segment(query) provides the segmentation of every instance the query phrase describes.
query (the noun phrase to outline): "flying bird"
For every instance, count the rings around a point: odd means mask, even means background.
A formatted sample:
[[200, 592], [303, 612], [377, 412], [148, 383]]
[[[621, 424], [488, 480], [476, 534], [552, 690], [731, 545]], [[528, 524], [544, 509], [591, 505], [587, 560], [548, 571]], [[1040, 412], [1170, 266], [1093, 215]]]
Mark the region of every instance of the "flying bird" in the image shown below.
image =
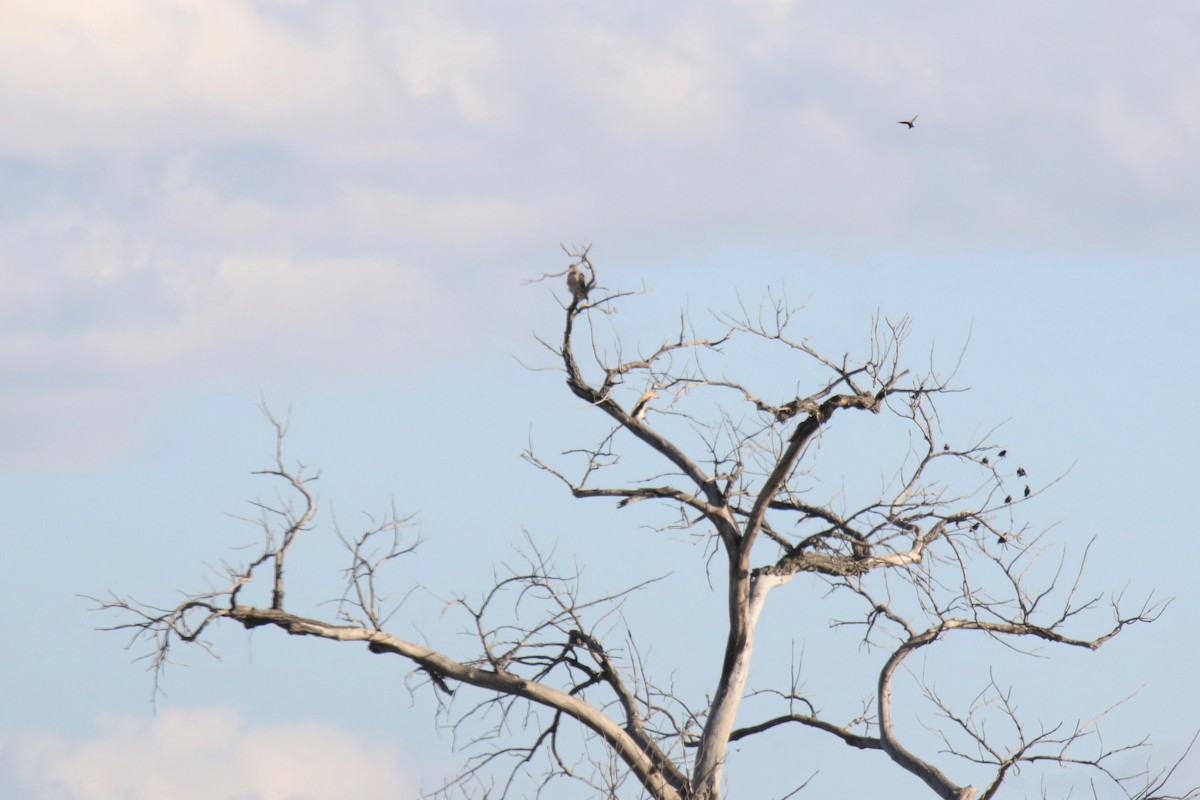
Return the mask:
[[911, 119], [898, 121], [897, 125], [898, 124], [902, 124], [906, 125], [908, 129], [912, 129], [914, 127], [916, 119], [918, 118], [919, 114], [915, 114]]
[[567, 274], [567, 286], [576, 302], [586, 299], [589, 289], [584, 273], [577, 264], [571, 266]]

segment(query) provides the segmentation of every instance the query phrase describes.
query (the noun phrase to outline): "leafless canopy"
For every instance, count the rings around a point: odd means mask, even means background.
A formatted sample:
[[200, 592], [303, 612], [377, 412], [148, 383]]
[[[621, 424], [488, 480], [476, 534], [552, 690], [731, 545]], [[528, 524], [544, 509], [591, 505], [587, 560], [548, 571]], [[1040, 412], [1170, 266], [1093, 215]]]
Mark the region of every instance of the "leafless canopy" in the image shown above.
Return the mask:
[[[781, 299], [713, 320], [711, 333], [698, 335], [685, 315], [673, 336], [633, 355], [611, 330], [612, 314], [631, 294], [602, 288], [586, 247], [571, 252], [568, 270], [544, 277], [566, 279], [562, 337], [545, 342], [571, 393], [605, 424], [597, 441], [549, 460], [529, 449], [523, 457], [581, 499], [670, 511], [658, 526], [712, 543], [714, 585], [727, 601], [722, 661], [697, 668], [717, 681], [698, 699], [656, 678], [620, 607], [631, 586], [591, 599], [528, 539], [523, 564], [497, 575], [493, 586], [453, 602], [478, 647], [466, 660], [389, 631], [391, 615], [405, 612], [384, 590], [386, 569], [402, 557], [414, 557], [419, 540], [409, 518], [393, 513], [354, 536], [337, 531], [348, 553], [346, 589], [334, 620], [300, 615], [285, 602], [288, 555], [317, 523], [317, 500], [305, 469], [289, 466], [281, 451], [287, 425], [275, 420], [280, 447], [265, 474], [283, 483], [280, 501], [262, 505], [263, 547], [250, 563], [227, 568], [228, 584], [161, 609], [116, 596], [102, 604], [125, 614], [116, 626], [148, 641], [157, 677], [176, 643], [206, 645], [206, 633], [221, 620], [362, 645], [371, 653], [400, 656], [434, 695], [468, 756], [463, 769], [432, 794], [501, 797], [562, 796], [564, 782], [579, 784], [587, 796], [717, 800], [729, 789], [725, 772], [733, 742], [745, 748], [766, 732], [794, 727], [858, 750], [876, 751], [942, 799], [992, 798], [1020, 770], [1047, 764], [1079, 767], [1093, 790], [1133, 798], [1195, 798], [1198, 792], [1167, 793], [1172, 770], [1119, 772], [1113, 762], [1143, 742], [1111, 746], [1100, 737], [1098, 721], [1053, 724], [1025, 715], [1010, 690], [982, 659], [969, 659], [963, 673], [976, 676], [979, 694], [965, 705], [946, 697], [909, 662], [952, 640], [1004, 643], [1020, 654], [1039, 644], [1093, 651], [1135, 623], [1154, 621], [1165, 605], [1148, 599], [1129, 608], [1117, 598], [1081, 594], [1083, 558], [1047, 565], [1045, 537], [1020, 524], [1017, 510], [1042, 490], [1003, 448], [988, 441], [945, 442], [935, 403], [953, 390], [932, 367], [914, 374], [902, 358], [910, 322], [876, 320], [866, 352], [857, 358], [821, 354], [793, 332], [798, 319]], [[806, 600], [787, 593], [798, 615], [824, 614], [833, 627], [849, 631], [878, 669], [870, 683], [859, 688], [860, 713], [841, 719], [823, 713], [795, 669], [785, 686], [749, 688], [760, 617], [772, 592], [806, 573], [820, 594]], [[826, 430], [862, 424], [878, 416], [905, 433], [895, 462], [861, 502], [851, 490], [817, 500], [813, 477]], [[903, 690], [923, 701], [937, 722], [915, 732], [896, 718], [893, 698]], [[737, 374], [742, 363], [769, 364], [786, 379], [753, 387]], [[779, 767], [799, 791], [816, 768], [791, 757]], [[245, 603], [243, 589], [266, 585], [267, 604]], [[820, 603], [840, 597], [833, 616]]]

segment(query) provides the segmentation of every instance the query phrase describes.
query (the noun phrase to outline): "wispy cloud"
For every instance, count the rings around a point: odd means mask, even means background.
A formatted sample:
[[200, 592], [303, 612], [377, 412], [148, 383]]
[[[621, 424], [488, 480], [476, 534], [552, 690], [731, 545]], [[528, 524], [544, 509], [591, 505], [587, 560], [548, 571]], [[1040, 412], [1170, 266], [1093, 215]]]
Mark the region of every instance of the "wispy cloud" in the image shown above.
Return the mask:
[[473, 301], [450, 302], [451, 284], [409, 264], [366, 256], [301, 256], [285, 253], [252, 253], [193, 258], [167, 251], [140, 259], [126, 254], [152, 245], [126, 241], [109, 227], [64, 223], [63, 236], [76, 239], [68, 252], [58, 251], [59, 265], [76, 267], [47, 271], [23, 280], [16, 269], [0, 307], [0, 369], [18, 389], [0, 398], [6, 436], [5, 465], [49, 466], [62, 461], [81, 466], [121, 455], [136, 438], [128, 436], [162, 398], [205, 381], [242, 384], [253, 391], [363, 375], [389, 375], [441, 358], [463, 346]]
[[[775, 2], [699, 3], [682, 8], [613, 4], [601, 8], [519, 3], [488, 9], [460, 3], [347, 4], [285, 0], [113, 0], [11, 0], [0, 13], [0, 230], [0, 367], [13, 390], [0, 409], [32, 444], [58, 424], [37, 409], [140, 408], [182, 385], [289, 370], [348, 375], [386, 347], [388, 374], [404, 374], [415, 350], [451, 352], [462, 342], [492, 339], [498, 319], [517, 325], [522, 304], [496, 299], [524, 277], [552, 266], [556, 243], [587, 238], [645, 255], [761, 245], [851, 254], [1042, 248], [1078, 255], [1191, 247], [1200, 180], [1200, 108], [1192, 84], [1200, 54], [1181, 31], [1196, 28], [1198, 13], [1182, 3], [1144, 9], [1112, 3], [1084, 17], [1034, 3], [948, 9], [937, 3], [884, 9]], [[910, 132], [894, 123], [919, 111], [920, 123]], [[137, 424], [130, 418], [103, 427], [119, 432]]]
[[234, 711], [226, 709], [168, 710], [152, 720], [122, 716], [103, 717], [90, 735], [74, 738], [52, 733], [26, 732], [0, 740], [0, 782], [6, 796], [38, 800], [113, 800], [135, 798], [171, 798], [181, 800], [340, 800], [349, 796], [361, 800], [393, 800], [418, 796], [412, 780], [405, 774], [394, 751], [323, 724], [249, 725]]

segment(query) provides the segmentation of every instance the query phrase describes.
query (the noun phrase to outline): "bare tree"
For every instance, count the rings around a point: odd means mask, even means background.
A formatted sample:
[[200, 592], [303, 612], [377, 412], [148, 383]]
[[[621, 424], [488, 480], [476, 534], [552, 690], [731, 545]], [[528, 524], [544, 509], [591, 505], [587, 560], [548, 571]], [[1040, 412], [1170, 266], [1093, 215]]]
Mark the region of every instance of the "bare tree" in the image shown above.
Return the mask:
[[[317, 524], [317, 500], [308, 471], [284, 459], [285, 423], [275, 420], [278, 448], [268, 474], [285, 488], [278, 501], [259, 504], [263, 547], [248, 564], [227, 567], [223, 585], [165, 609], [114, 596], [102, 604], [125, 615], [114, 627], [149, 641], [156, 683], [176, 643], [206, 646], [210, 626], [227, 619], [249, 629], [271, 625], [292, 634], [364, 644], [371, 653], [401, 656], [468, 750], [464, 767], [433, 794], [510, 797], [557, 792], [562, 781], [579, 783], [590, 796], [714, 800], [725, 795], [731, 743], [748, 744], [772, 729], [798, 726], [857, 750], [876, 751], [945, 799], [992, 798], [1021, 769], [1047, 765], [1079, 767], [1095, 793], [1103, 782], [1129, 798], [1196, 798], [1197, 790], [1168, 794], [1173, 769], [1118, 772], [1118, 758], [1146, 741], [1111, 746], [1100, 736], [1099, 720], [1050, 724], [1024, 715], [1012, 692], [981, 658], [966, 664], [981, 691], [966, 705], [944, 697], [925, 673], [908, 668], [916, 656], [973, 634], [1025, 654], [1036, 644], [1095, 650], [1136, 623], [1155, 621], [1167, 603], [1083, 594], [1085, 552], [1073, 564], [1054, 553], [1047, 536], [1018, 523], [1016, 509], [1037, 496], [1026, 469], [986, 437], [970, 442], [944, 442], [936, 402], [954, 389], [933, 367], [915, 374], [901, 360], [910, 323], [876, 320], [867, 353], [859, 358], [824, 356], [795, 334], [794, 312], [771, 296], [761, 307], [715, 318], [713, 334], [698, 336], [684, 315], [674, 336], [633, 355], [609, 328], [610, 316], [632, 293], [604, 290], [586, 248], [580, 248], [566, 271], [568, 294], [561, 338], [546, 342], [572, 393], [606, 423], [596, 442], [547, 461], [530, 447], [523, 457], [581, 499], [667, 509], [656, 525], [710, 543], [711, 580], [728, 601], [721, 663], [689, 666], [715, 679], [700, 697], [655, 678], [634, 630], [645, 626], [622, 615], [623, 603], [641, 584], [589, 599], [528, 537], [523, 560], [476, 597], [453, 600], [478, 649], [466, 658], [388, 632], [391, 616], [405, 613], [402, 597], [387, 593], [386, 569], [398, 559], [414, 557], [420, 539], [410, 519], [394, 511], [354, 536], [337, 530], [349, 556], [346, 587], [333, 620], [302, 615], [285, 602], [288, 555]], [[752, 690], [749, 680], [762, 613], [772, 593], [803, 575], [812, 576], [796, 611], [849, 631], [876, 673], [858, 689], [860, 711], [847, 719], [823, 713], [794, 666], [784, 683]], [[905, 437], [892, 465], [862, 501], [857, 490], [815, 500], [818, 442], [828, 429], [883, 415]], [[898, 720], [894, 698], [900, 690], [924, 702], [936, 721], [915, 732]], [[747, 384], [739, 365], [767, 360], [786, 378], [760, 389]], [[779, 767], [800, 791], [815, 768], [796, 760]], [[256, 606], [243, 598], [252, 585], [270, 602]]]

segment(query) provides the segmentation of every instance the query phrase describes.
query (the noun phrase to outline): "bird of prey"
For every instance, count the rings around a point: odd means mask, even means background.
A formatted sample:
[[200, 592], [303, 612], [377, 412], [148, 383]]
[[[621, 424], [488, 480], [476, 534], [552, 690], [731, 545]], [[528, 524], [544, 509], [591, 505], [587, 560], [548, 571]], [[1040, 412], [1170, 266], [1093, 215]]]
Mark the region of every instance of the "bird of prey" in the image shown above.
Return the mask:
[[1025, 477], [1027, 473], [1023, 467], [1018, 467], [1016, 474], [1019, 477]]
[[634, 405], [630, 416], [639, 421], [644, 420], [650, 400], [660, 396], [658, 392], [651, 388], [645, 392]]
[[586, 299], [589, 289], [583, 270], [576, 264], [570, 267], [567, 274], [567, 286], [576, 302]]
[[902, 124], [906, 125], [908, 129], [912, 129], [919, 114], [915, 114], [911, 119], [898, 121], [897, 125], [898, 124]]

